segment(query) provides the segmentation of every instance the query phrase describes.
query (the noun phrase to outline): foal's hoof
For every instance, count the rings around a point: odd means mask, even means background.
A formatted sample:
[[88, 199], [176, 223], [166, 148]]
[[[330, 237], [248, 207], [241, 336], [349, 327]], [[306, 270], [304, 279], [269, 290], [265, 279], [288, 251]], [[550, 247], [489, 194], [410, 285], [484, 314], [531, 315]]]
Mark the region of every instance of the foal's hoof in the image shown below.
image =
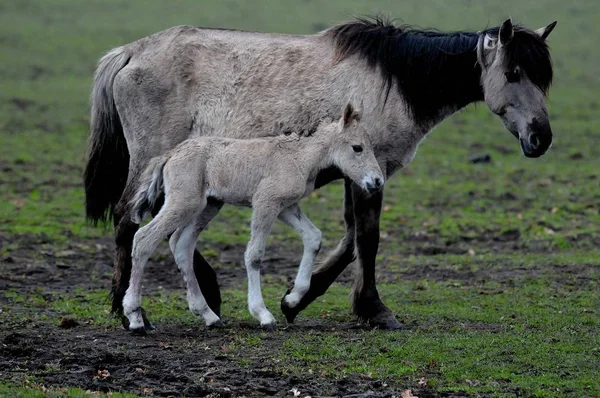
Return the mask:
[[292, 324], [299, 313], [298, 306], [292, 307], [291, 308], [285, 299], [287, 296], [291, 291], [291, 289], [288, 289], [288, 290], [283, 297], [281, 301], [280, 308], [285, 317], [286, 317], [286, 321], [290, 324]]
[[133, 328], [129, 329], [132, 334], [135, 335], [143, 336], [147, 335], [147, 330], [144, 328], [146, 327], [141, 327], [137, 328]]
[[129, 325], [130, 323], [128, 319], [125, 315], [122, 315], [120, 316], [122, 325], [124, 329], [128, 331], [129, 329]]
[[277, 330], [277, 324], [275, 323], [269, 323], [265, 324], [261, 324], [261, 328], [266, 331], [273, 331]]
[[225, 327], [224, 323], [220, 320], [216, 320], [218, 321], [212, 323], [212, 324], [207, 325], [207, 329], [212, 330], [224, 329]]
[[[146, 316], [145, 312], [143, 308], [140, 309], [142, 318], [144, 325], [143, 329], [146, 331], [151, 331], [156, 329], [154, 325], [150, 322]], [[125, 330], [130, 330], [130, 324], [129, 320], [125, 315], [121, 315], [121, 321], [122, 325]], [[137, 329], [141, 329], [143, 328], [135, 328]]]
[[151, 331], [156, 329], [154, 325], [149, 321], [143, 308], [142, 307], [141, 312], [144, 324], [146, 331]]

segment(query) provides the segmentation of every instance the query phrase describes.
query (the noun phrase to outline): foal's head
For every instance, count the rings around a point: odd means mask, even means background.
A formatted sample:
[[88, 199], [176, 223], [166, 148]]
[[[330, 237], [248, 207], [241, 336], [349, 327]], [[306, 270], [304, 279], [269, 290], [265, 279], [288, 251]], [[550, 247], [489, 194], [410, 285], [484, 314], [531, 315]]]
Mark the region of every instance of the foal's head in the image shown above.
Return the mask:
[[378, 162], [375, 156], [374, 150], [368, 134], [360, 120], [360, 112], [354, 109], [354, 107], [349, 103], [343, 110], [341, 119], [324, 127], [330, 131], [325, 132], [330, 149], [330, 154], [336, 167], [347, 177], [362, 188], [371, 193], [377, 192], [383, 187], [384, 181], [384, 177]]
[[490, 29], [480, 36], [477, 49], [478, 61], [482, 70], [482, 84], [485, 101], [489, 108], [500, 117], [506, 127], [520, 142], [522, 150], [525, 156], [534, 158], [543, 155], [552, 144], [552, 133], [545, 104], [545, 98], [552, 80], [552, 67], [550, 55], [545, 40], [555, 27], [556, 21], [536, 31], [532, 31], [512, 24], [510, 19], [503, 23], [500, 28]]

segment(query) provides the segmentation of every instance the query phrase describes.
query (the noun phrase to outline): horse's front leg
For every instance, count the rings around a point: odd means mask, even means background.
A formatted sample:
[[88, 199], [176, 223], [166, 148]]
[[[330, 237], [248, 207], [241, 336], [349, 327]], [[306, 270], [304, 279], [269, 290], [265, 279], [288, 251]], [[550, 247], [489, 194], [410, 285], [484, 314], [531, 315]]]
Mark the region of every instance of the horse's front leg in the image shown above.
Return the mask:
[[380, 298], [376, 287], [375, 274], [376, 256], [378, 251], [380, 232], [379, 228], [380, 216], [383, 198], [383, 191], [370, 195], [354, 184], [352, 188], [354, 216], [356, 224], [356, 249], [358, 260], [352, 296], [352, 306], [354, 314], [361, 320], [367, 322], [372, 326], [388, 329], [396, 329], [401, 327], [391, 310], [384, 305]]
[[[281, 308], [288, 322], [292, 323], [299, 312], [304, 309], [319, 296], [323, 295], [339, 275], [355, 258], [354, 248], [355, 240], [355, 225], [352, 192], [352, 182], [349, 180], [345, 180], [344, 209], [344, 219], [346, 227], [345, 235], [339, 243], [335, 250], [330, 253], [325, 261], [318, 265], [313, 272], [308, 290], [294, 307], [287, 306], [282, 304]], [[284, 298], [293, 290], [289, 288]]]

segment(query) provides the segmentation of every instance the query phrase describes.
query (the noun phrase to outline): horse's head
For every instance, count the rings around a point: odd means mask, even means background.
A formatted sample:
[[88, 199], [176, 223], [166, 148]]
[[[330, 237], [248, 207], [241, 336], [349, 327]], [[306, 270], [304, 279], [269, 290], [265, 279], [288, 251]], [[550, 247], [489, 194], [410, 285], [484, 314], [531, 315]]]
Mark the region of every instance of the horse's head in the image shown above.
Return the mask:
[[360, 112], [355, 109], [350, 103], [344, 107], [341, 119], [330, 126], [334, 130], [329, 133], [328, 139], [332, 141], [330, 154], [334, 163], [346, 177], [350, 178], [355, 183], [370, 193], [374, 193], [382, 189], [385, 180], [381, 169], [375, 156], [374, 149], [367, 132], [360, 120]]
[[499, 116], [508, 130], [519, 139], [524, 156], [535, 158], [544, 154], [552, 144], [552, 133], [545, 104], [545, 99], [552, 80], [552, 65], [546, 39], [555, 27], [556, 21], [534, 32], [519, 26], [513, 26], [510, 19], [504, 22], [500, 28], [489, 29], [480, 35], [477, 51], [479, 64], [482, 71], [481, 80], [485, 101], [491, 111]]

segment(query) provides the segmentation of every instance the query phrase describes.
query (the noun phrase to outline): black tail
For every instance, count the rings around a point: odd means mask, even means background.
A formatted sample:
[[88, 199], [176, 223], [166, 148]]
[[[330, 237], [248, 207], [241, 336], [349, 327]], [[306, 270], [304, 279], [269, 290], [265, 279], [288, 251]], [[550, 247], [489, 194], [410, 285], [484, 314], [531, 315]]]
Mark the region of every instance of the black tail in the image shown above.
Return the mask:
[[95, 225], [108, 222], [113, 218], [115, 208], [124, 190], [128, 175], [129, 155], [121, 124], [114, 101], [113, 92], [113, 84], [116, 74], [128, 64], [130, 57], [123, 46], [112, 51], [102, 58], [96, 71], [91, 100], [92, 101], [87, 163], [84, 174], [84, 183], [86, 198], [86, 218]]

